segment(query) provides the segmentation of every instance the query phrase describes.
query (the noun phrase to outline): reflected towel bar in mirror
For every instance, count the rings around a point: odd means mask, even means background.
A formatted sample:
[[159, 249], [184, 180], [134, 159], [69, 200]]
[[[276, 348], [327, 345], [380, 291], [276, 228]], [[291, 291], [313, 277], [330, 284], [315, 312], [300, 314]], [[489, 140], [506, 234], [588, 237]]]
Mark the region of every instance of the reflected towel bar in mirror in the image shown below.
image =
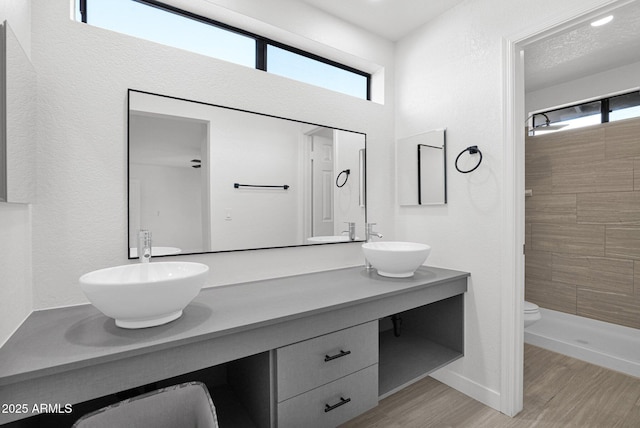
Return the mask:
[[234, 183], [234, 188], [246, 187], [259, 188], [281, 188], [285, 190], [289, 189], [290, 186], [285, 184], [286, 185], [258, 185], [244, 184]]

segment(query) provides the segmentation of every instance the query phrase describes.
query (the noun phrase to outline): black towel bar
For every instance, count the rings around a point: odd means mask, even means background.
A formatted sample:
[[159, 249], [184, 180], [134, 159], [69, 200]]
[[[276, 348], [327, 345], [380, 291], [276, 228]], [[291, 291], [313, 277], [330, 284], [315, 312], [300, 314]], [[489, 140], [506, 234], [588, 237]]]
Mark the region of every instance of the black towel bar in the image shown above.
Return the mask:
[[263, 188], [281, 188], [285, 190], [289, 189], [290, 186], [285, 184], [286, 185], [258, 185], [244, 184], [234, 183], [234, 188], [246, 187]]

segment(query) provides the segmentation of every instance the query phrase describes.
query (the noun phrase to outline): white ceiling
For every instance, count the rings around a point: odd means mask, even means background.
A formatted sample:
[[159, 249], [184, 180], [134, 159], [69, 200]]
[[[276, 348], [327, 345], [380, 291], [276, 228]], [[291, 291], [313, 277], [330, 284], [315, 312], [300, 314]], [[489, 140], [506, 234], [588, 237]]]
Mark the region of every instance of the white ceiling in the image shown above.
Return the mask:
[[360, 0], [300, 0], [306, 3], [348, 22], [360, 27], [391, 41], [397, 41], [425, 23], [462, 2], [463, 0]]
[[640, 1], [635, 1], [603, 16], [614, 14], [613, 21], [601, 27], [593, 27], [587, 22], [561, 34], [545, 39], [525, 48], [525, 79], [527, 92], [533, 91], [640, 61]]

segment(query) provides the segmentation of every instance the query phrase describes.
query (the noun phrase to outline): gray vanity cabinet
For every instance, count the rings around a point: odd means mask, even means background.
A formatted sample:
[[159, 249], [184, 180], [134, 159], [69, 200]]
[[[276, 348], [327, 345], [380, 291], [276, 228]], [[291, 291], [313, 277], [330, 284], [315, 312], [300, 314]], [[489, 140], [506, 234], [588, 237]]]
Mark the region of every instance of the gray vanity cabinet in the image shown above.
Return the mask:
[[278, 428], [320, 428], [335, 427], [376, 406], [378, 402], [377, 389], [377, 365], [373, 365], [338, 380], [322, 386], [278, 404]]
[[[29, 410], [39, 403], [59, 403], [82, 404], [130, 389], [152, 387], [159, 382], [178, 383], [194, 380], [207, 380], [219, 415], [230, 421], [226, 426], [254, 426], [258, 428], [334, 427], [376, 406], [379, 399], [403, 388], [464, 354], [464, 300], [469, 273], [423, 266], [410, 279], [389, 279], [358, 267], [279, 278], [203, 290], [178, 321], [151, 329], [130, 331], [121, 329], [90, 305], [34, 312], [0, 350], [0, 403], [25, 403]], [[0, 414], [0, 424], [30, 417], [30, 413]], [[390, 317], [403, 319], [401, 331], [391, 329]]]
[[277, 402], [277, 419], [279, 428], [312, 427], [323, 427], [336, 426], [376, 406], [378, 401], [378, 321], [373, 321], [280, 348], [276, 352]]

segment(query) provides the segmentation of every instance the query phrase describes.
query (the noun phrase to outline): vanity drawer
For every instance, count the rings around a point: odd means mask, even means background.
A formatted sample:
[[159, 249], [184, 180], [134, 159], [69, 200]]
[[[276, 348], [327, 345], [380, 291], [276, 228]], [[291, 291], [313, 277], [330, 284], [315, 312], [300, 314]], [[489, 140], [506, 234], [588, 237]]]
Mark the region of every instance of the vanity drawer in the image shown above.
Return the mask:
[[340, 378], [378, 362], [378, 322], [374, 321], [338, 331], [277, 349], [277, 400], [280, 402], [302, 393]]
[[375, 364], [366, 368], [278, 404], [278, 428], [328, 428], [337, 426], [359, 415], [376, 406], [378, 402], [378, 365]]

